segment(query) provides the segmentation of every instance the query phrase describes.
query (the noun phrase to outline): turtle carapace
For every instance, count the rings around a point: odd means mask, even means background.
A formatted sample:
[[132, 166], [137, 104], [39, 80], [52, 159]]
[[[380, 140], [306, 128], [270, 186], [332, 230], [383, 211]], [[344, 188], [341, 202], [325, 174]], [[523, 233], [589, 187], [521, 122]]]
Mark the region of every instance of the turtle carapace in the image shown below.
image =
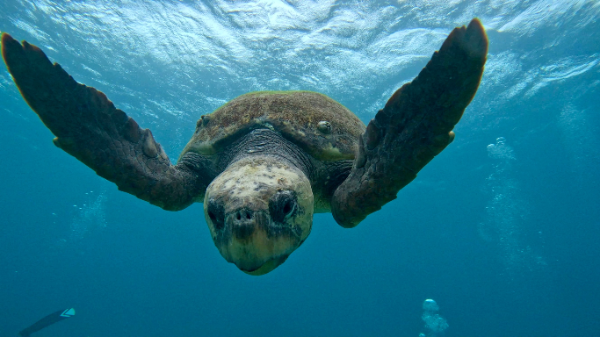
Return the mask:
[[203, 203], [206, 221], [215, 244], [224, 258], [246, 273], [257, 275], [268, 273], [282, 263], [310, 234], [314, 212], [331, 212], [339, 225], [351, 228], [395, 198], [399, 190], [413, 180], [421, 169], [454, 139], [453, 128], [476, 93], [483, 72], [488, 46], [486, 34], [479, 20], [475, 19], [466, 27], [455, 28], [417, 77], [397, 90], [367, 126], [341, 104], [321, 94], [303, 91], [250, 93], [236, 98], [199, 120], [193, 135], [174, 166], [148, 129], [143, 129], [96, 89], [78, 83], [56, 63], [52, 64], [39, 48], [26, 42], [19, 43], [6, 33], [2, 35], [2, 54], [9, 71], [25, 100], [55, 136], [54, 144], [96, 171], [98, 175], [116, 184], [119, 189], [167, 210], [181, 210], [196, 202]]

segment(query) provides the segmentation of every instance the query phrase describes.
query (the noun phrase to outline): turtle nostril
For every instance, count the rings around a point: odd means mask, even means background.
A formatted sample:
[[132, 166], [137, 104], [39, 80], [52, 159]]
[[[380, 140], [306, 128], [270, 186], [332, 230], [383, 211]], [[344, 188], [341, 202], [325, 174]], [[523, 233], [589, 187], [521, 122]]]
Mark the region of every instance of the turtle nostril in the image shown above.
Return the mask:
[[249, 209], [241, 209], [232, 214], [233, 221], [232, 231], [236, 238], [241, 239], [245, 239], [251, 236], [254, 231], [257, 224], [253, 221], [254, 217], [254, 212]]
[[244, 222], [250, 220], [252, 220], [254, 217], [254, 213], [252, 210], [246, 209], [243, 209], [236, 211], [234, 215], [233, 215], [236, 222]]

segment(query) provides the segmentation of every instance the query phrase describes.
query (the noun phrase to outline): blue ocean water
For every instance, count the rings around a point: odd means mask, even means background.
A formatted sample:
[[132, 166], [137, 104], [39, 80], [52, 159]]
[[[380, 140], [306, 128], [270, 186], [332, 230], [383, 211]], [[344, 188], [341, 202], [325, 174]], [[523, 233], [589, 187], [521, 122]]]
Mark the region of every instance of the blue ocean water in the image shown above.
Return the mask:
[[37, 336], [411, 336], [430, 333], [423, 319], [423, 301], [434, 298], [448, 326], [444, 336], [600, 336], [600, 173], [600, 2], [593, 0], [511, 0], [285, 1], [26, 1], [4, 0], [0, 1], [0, 30], [39, 46], [78, 81], [103, 91], [119, 107], [151, 131], [174, 160], [193, 133], [196, 119], [238, 95], [255, 90], [315, 90], [338, 100], [367, 123], [395, 90], [416, 76], [453, 27], [479, 17], [488, 31], [490, 48], [487, 65], [478, 93], [455, 130], [457, 139], [390, 203], [352, 230], [339, 227], [329, 213], [316, 215], [311, 236], [281, 267], [263, 277], [248, 276], [224, 261], [212, 242], [200, 204], [177, 213], [167, 212], [120, 191], [51, 143], [52, 135], [23, 101], [4, 66], [0, 66], [0, 314], [0, 336], [13, 336], [43, 316], [59, 309], [75, 307], [78, 315], [39, 332]]

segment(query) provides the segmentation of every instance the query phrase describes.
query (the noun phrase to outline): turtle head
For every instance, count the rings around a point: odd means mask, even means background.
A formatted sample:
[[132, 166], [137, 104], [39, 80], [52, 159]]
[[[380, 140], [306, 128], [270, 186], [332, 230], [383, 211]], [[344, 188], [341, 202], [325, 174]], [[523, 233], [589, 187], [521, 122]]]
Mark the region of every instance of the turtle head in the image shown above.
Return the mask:
[[205, 216], [214, 242], [223, 257], [229, 262], [233, 263], [241, 270], [249, 274], [258, 275], [266, 274], [284, 262], [287, 258], [309, 235], [312, 225], [314, 198], [309, 179], [303, 172], [293, 165], [277, 157], [264, 155], [247, 157], [232, 163], [207, 187], [204, 202]]

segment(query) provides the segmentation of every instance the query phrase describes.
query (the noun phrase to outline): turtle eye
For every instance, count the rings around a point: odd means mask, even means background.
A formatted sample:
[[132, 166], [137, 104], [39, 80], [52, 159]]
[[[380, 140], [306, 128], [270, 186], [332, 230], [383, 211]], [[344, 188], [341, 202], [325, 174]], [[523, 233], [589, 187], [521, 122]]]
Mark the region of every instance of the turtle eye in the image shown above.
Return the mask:
[[297, 207], [297, 199], [295, 193], [288, 191], [279, 191], [271, 197], [269, 205], [269, 210], [272, 220], [276, 222], [282, 223], [289, 218], [296, 214]]
[[215, 228], [215, 229], [219, 230], [224, 227], [224, 209], [221, 203], [212, 198], [208, 202], [207, 213]]

